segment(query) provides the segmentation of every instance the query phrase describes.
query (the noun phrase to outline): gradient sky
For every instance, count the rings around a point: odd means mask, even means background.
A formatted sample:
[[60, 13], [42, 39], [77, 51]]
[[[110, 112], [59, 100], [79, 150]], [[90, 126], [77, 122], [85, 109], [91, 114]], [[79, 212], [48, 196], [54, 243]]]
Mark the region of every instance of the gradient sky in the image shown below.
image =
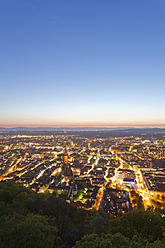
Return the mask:
[[0, 0], [0, 123], [0, 127], [21, 126], [123, 126], [156, 126], [165, 127], [165, 0], [159, 0], [65, 0]]

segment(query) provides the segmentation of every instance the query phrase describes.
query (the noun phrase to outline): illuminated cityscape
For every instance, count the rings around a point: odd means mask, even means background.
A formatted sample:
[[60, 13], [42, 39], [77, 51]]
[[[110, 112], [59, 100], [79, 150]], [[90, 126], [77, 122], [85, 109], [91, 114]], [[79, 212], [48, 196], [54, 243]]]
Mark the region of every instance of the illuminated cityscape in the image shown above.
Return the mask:
[[137, 136], [111, 137], [93, 137], [90, 131], [85, 132], [91, 137], [83, 136], [80, 131], [78, 135], [61, 132], [54, 135], [47, 135], [9, 134], [11, 133], [2, 134], [0, 138], [0, 167], [1, 181], [12, 181], [30, 188], [34, 191], [38, 193], [50, 192], [58, 195], [62, 194], [68, 203], [74, 206], [88, 210], [95, 209], [97, 210], [101, 208], [105, 211], [109, 212], [115, 216], [119, 216], [133, 209], [139, 209], [143, 207], [146, 209], [159, 207], [164, 209], [165, 203], [165, 135], [161, 134], [150, 135], [150, 137], [146, 134]]
[[165, 44], [165, 0], [136, 1], [128, 0], [19, 0], [0, 0], [0, 27], [1, 33], [0, 58], [0, 248], [165, 248]]

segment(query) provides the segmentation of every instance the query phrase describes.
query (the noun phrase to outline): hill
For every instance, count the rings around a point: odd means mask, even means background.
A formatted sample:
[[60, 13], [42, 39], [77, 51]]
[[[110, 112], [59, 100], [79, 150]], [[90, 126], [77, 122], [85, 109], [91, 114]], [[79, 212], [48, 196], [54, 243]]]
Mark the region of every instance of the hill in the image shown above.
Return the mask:
[[165, 219], [163, 210], [158, 210], [154, 213], [150, 211], [133, 211], [128, 213], [117, 219], [114, 219], [111, 215], [107, 214], [102, 211], [86, 211], [81, 209], [77, 209], [67, 204], [62, 196], [57, 198], [55, 194], [37, 194], [30, 190], [30, 189], [11, 182], [0, 182], [0, 243], [2, 248], [53, 248], [64, 247], [68, 248], [75, 247], [80, 248], [93, 247], [121, 247], [125, 248], [130, 247], [134, 248], [139, 247], [145, 248], [156, 247], [165, 247], [165, 239], [163, 235], [165, 227]]

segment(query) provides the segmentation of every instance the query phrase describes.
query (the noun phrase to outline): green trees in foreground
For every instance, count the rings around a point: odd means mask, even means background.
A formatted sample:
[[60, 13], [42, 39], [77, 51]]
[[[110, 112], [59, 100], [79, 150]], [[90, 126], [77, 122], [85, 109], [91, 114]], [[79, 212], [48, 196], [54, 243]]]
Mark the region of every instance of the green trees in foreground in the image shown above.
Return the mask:
[[154, 212], [139, 210], [135, 210], [137, 211], [131, 211], [121, 217], [114, 220], [110, 222], [110, 233], [114, 234], [118, 232], [119, 232], [123, 235], [129, 238], [132, 238], [134, 234], [139, 233], [142, 237], [146, 238], [151, 241], [155, 241], [157, 239], [162, 239], [163, 237], [163, 231], [160, 227], [164, 227], [165, 222], [163, 218], [157, 214], [152, 213]]
[[84, 236], [81, 241], [77, 241], [75, 246], [73, 247], [76, 248], [165, 248], [165, 239], [161, 240], [153, 241], [155, 242], [151, 243], [146, 239], [139, 237], [141, 236], [134, 235], [132, 239], [130, 239], [124, 236], [120, 233], [117, 233], [113, 235], [111, 234], [106, 234], [108, 235], [103, 234], [99, 237], [97, 234], [92, 234]]
[[81, 209], [77, 209], [67, 204], [64, 199], [53, 194], [36, 194], [28, 188], [9, 182], [0, 182], [0, 248], [69, 248], [73, 247], [78, 248], [123, 248], [158, 248], [165, 248], [165, 240], [164, 236], [165, 224], [165, 211], [158, 209], [155, 212], [151, 211], [136, 210], [128, 213], [119, 218], [114, 219], [111, 215], [100, 210], [98, 211], [86, 211]]
[[57, 228], [54, 226], [49, 224], [47, 218], [43, 216], [31, 214], [29, 214], [24, 217], [20, 215], [9, 216], [1, 220], [0, 235], [0, 239], [1, 243], [0, 247], [7, 248], [23, 248], [21, 247], [28, 248], [48, 248], [61, 247], [62, 243], [61, 239], [58, 235]]

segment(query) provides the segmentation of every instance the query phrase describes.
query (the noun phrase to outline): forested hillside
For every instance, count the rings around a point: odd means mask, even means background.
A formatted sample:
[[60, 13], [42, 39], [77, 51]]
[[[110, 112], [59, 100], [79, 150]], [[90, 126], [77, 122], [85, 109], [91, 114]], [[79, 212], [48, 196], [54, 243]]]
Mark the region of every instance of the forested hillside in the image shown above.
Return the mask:
[[164, 237], [165, 223], [164, 210], [157, 209], [155, 212], [138, 210], [129, 212], [121, 217], [116, 219], [102, 211], [86, 211], [81, 209], [77, 209], [67, 204], [64, 199], [53, 194], [36, 194], [28, 188], [13, 183], [0, 182], [0, 248], [7, 248], [69, 248], [73, 247], [82, 248], [119, 248], [140, 248], [165, 247], [165, 235]]

